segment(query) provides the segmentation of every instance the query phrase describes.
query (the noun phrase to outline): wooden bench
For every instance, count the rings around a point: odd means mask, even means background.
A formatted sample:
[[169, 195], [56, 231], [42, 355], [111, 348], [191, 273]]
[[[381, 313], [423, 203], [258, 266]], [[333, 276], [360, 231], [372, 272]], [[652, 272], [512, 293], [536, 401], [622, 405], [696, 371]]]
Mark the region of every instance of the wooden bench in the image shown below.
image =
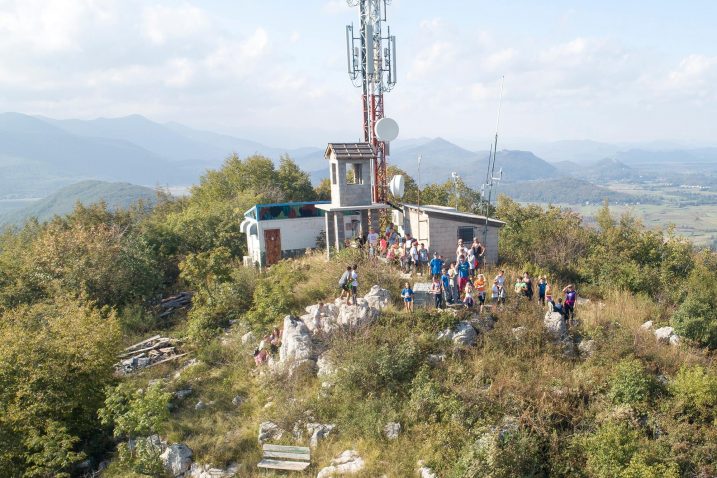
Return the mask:
[[308, 447], [288, 446], [264, 444], [262, 459], [257, 466], [261, 468], [291, 471], [304, 471], [310, 464], [310, 450]]

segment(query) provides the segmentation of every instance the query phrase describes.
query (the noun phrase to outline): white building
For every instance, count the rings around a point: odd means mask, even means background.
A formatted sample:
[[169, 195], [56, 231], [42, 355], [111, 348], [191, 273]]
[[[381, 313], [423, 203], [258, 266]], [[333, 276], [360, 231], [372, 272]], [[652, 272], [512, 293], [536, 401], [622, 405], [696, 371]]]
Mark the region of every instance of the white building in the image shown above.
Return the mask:
[[[311, 202], [297, 202], [270, 204], [259, 204], [246, 211], [240, 229], [247, 237], [248, 254], [244, 259], [245, 263], [261, 267], [273, 265], [283, 259], [303, 255], [307, 249], [315, 249], [320, 235], [325, 229], [325, 211], [316, 206], [328, 204], [328, 202], [315, 201]], [[360, 215], [354, 214], [345, 214], [343, 218], [343, 228], [348, 238], [359, 234], [360, 228]]]

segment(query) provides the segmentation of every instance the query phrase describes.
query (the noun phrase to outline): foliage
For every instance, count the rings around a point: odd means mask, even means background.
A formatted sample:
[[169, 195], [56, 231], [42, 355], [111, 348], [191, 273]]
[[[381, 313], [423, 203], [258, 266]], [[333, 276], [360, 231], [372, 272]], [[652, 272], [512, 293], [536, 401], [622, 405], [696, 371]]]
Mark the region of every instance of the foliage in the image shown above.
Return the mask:
[[62, 476], [70, 464], [82, 458], [84, 451], [93, 452], [92, 446], [101, 446], [101, 437], [96, 412], [103, 400], [103, 389], [112, 380], [111, 373], [119, 337], [119, 328], [114, 313], [106, 313], [72, 299], [56, 297], [53, 304], [41, 303], [30, 306], [20, 306], [4, 313], [0, 319], [0, 470], [15, 470], [28, 476]]
[[676, 331], [679, 335], [692, 340], [699, 344], [713, 349], [717, 348], [717, 273], [717, 260], [712, 253], [703, 252], [696, 257], [696, 266], [692, 271], [683, 290], [685, 294], [685, 299], [676, 311], [671, 320]]
[[294, 286], [305, 279], [305, 272], [298, 264], [288, 261], [284, 261], [277, 264], [261, 275], [257, 281], [253, 296], [253, 305], [246, 318], [250, 326], [258, 329], [267, 328], [286, 314], [299, 314], [300, 306], [293, 291]]
[[639, 433], [625, 424], [609, 422], [602, 426], [585, 440], [585, 452], [587, 456], [587, 469], [591, 476], [598, 478], [613, 478], [620, 475], [630, 462], [633, 456], [639, 450]]
[[633, 359], [627, 359], [622, 361], [617, 365], [610, 381], [610, 388], [609, 395], [613, 403], [635, 406], [645, 405], [648, 401], [654, 388], [653, 382], [645, 372], [643, 366], [640, 361]]
[[676, 408], [679, 414], [691, 419], [709, 422], [717, 417], [717, 375], [700, 366], [681, 368], [674, 379], [670, 384], [670, 388]]

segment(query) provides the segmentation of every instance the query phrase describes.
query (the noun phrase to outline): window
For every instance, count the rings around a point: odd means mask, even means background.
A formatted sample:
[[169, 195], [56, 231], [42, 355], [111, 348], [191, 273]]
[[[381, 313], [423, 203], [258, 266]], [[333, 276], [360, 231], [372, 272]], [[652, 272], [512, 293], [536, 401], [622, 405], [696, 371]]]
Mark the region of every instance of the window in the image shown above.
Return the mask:
[[337, 165], [336, 163], [332, 163], [331, 166], [331, 183], [335, 185], [336, 183], [337, 185]]
[[462, 226], [458, 227], [457, 234], [457, 238], [463, 241], [464, 245], [467, 247], [471, 244], [475, 236], [474, 231], [474, 226]]
[[363, 180], [362, 163], [353, 163], [347, 166], [346, 177], [346, 184], [363, 184]]

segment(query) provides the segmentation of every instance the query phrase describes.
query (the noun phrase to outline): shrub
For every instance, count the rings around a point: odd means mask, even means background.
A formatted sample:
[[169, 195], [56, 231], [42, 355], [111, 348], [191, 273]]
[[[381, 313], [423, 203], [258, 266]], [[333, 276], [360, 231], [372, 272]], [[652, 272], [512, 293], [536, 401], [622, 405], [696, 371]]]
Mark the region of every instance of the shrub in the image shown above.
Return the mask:
[[676, 407], [679, 413], [683, 414], [691, 419], [709, 421], [717, 416], [717, 376], [700, 366], [681, 368], [670, 385], [670, 389]]
[[634, 406], [644, 405], [649, 399], [655, 384], [645, 372], [643, 367], [639, 360], [633, 359], [628, 359], [620, 362], [617, 366], [611, 378], [609, 395], [613, 403]]
[[662, 463], [656, 463], [648, 464], [645, 455], [641, 453], [637, 453], [630, 461], [628, 465], [619, 476], [622, 478], [679, 478], [679, 466], [675, 463], [664, 464]]
[[713, 349], [717, 348], [717, 313], [713, 305], [702, 298], [691, 296], [684, 301], [672, 317], [672, 324], [679, 335], [695, 341], [701, 345], [706, 346]]
[[627, 467], [639, 446], [639, 433], [626, 425], [608, 422], [585, 440], [584, 448], [587, 459], [587, 469], [591, 476], [598, 478], [615, 478]]

